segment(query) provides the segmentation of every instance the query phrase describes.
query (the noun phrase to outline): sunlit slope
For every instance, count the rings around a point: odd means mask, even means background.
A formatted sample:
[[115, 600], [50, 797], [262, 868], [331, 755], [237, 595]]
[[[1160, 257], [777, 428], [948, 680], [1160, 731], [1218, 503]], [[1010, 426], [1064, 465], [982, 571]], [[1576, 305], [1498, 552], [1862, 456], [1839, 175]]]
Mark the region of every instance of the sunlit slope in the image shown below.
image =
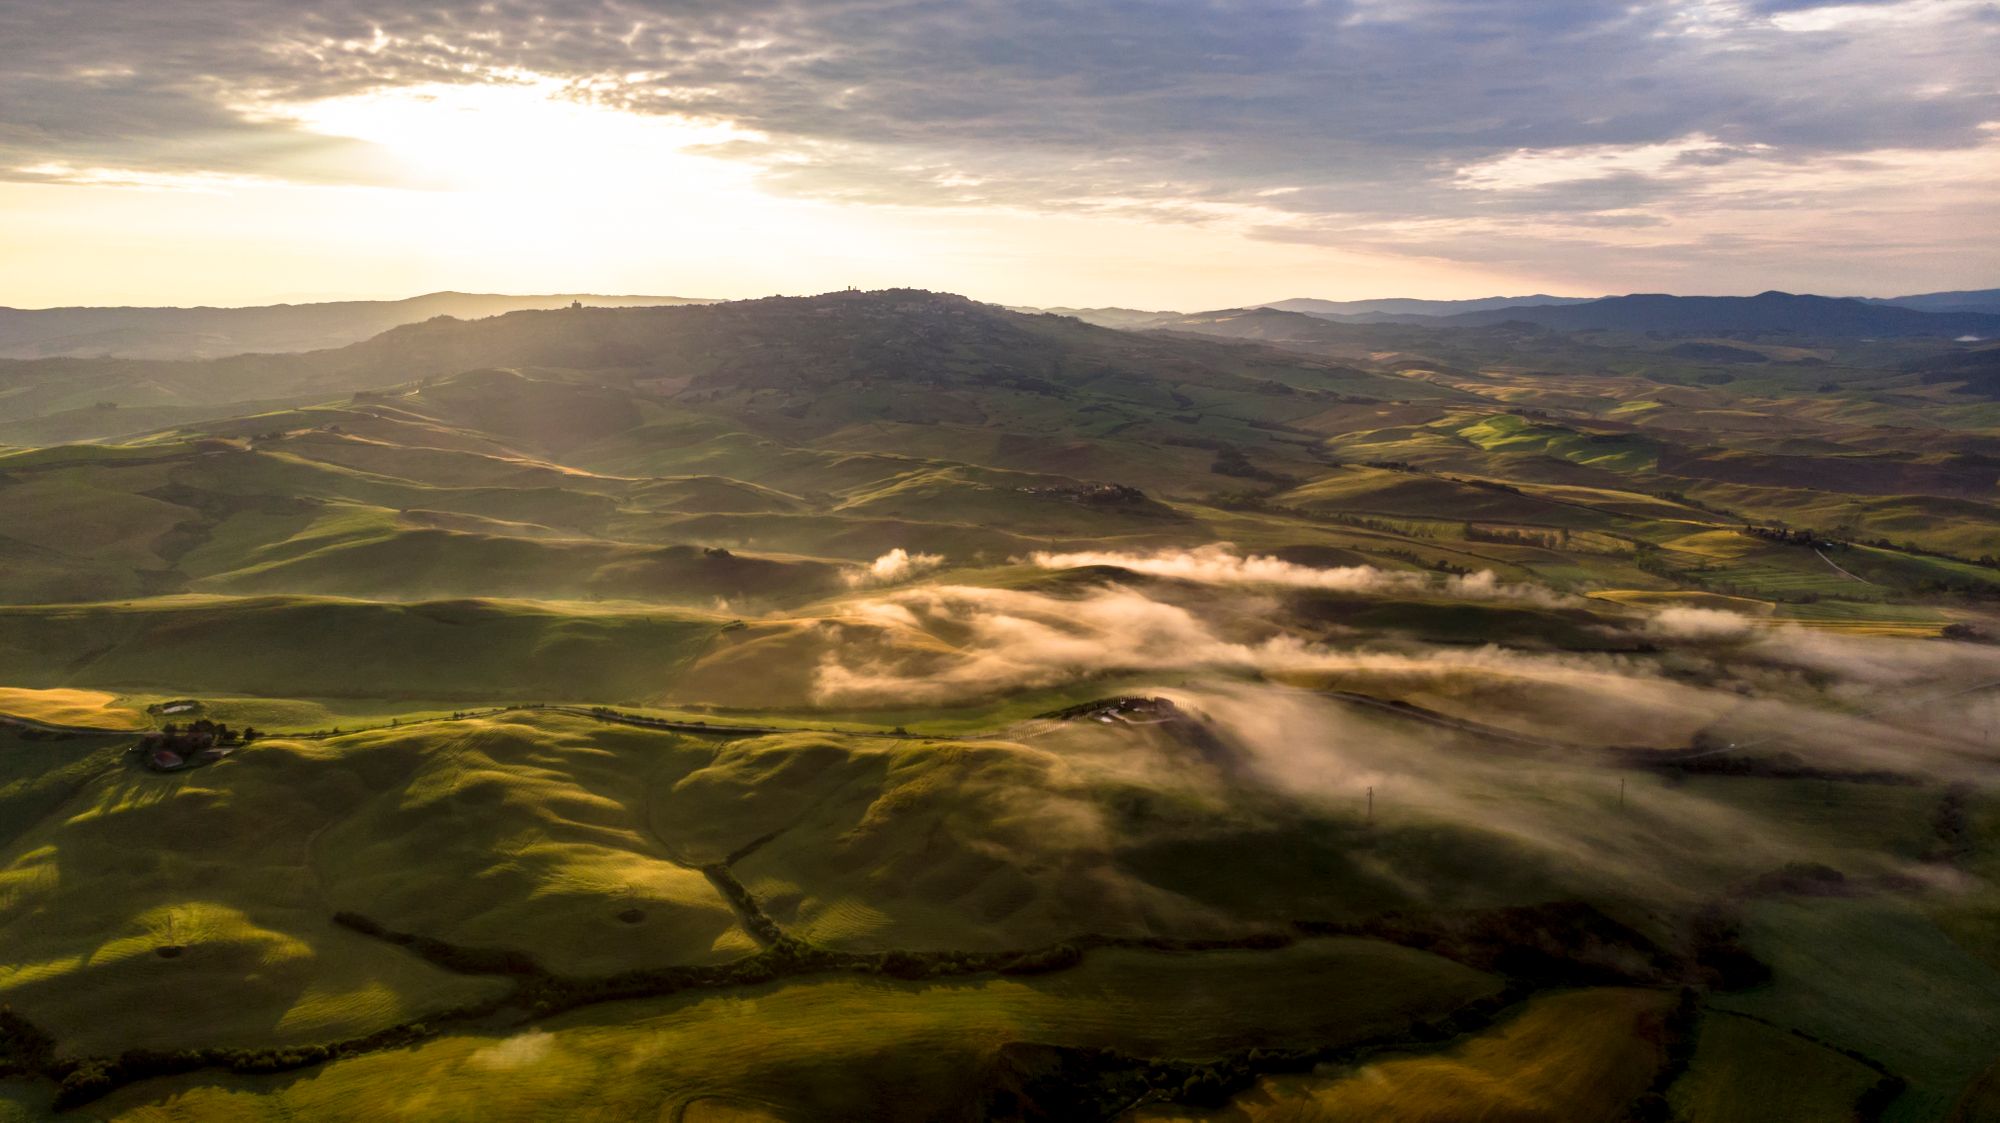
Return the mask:
[[[14, 836], [0, 840], [0, 927], [20, 959], [0, 980], [0, 995], [49, 1030], [66, 1053], [220, 1045], [246, 1047], [339, 1039], [478, 998], [483, 980], [439, 974], [405, 953], [331, 922], [340, 911], [467, 946], [511, 948], [561, 973], [584, 974], [741, 958], [757, 949], [704, 867], [731, 862], [790, 932], [838, 943], [851, 939], [823, 924], [792, 924], [795, 911], [763, 871], [799, 862], [799, 856], [755, 867], [743, 852], [787, 853], [786, 836], [871, 835], [831, 865], [802, 865], [823, 911], [849, 895], [856, 904], [826, 916], [899, 910], [906, 918], [868, 942], [897, 947], [1031, 946], [1084, 933], [1199, 936], [1218, 927], [1181, 908], [1133, 908], [1134, 883], [1084, 836], [1049, 833], [1048, 756], [1003, 743], [977, 748], [803, 737], [734, 743], [547, 714], [408, 725], [320, 741], [262, 740], [207, 768], [171, 777], [145, 771], [120, 747], [44, 750], [77, 755], [75, 768], [43, 768], [5, 789]], [[1484, 993], [1492, 985], [1464, 969], [1397, 948], [1312, 943], [1257, 959], [1222, 954], [1213, 962], [1163, 960], [1161, 983], [1193, 971], [1183, 990], [1150, 982], [1153, 958], [1105, 951], [1102, 970], [1134, 1001], [1187, 1001], [1204, 1050], [1237, 1040], [1226, 1019], [1259, 1016], [1265, 1034], [1284, 1033], [1236, 979], [1324, 980], [1344, 996], [1311, 1016], [1312, 1032], [1364, 1035]], [[1058, 1018], [1083, 1040], [1147, 1050], [1188, 1048], [1158, 1012], [1123, 1017], [1101, 1001]], [[914, 883], [888, 859], [927, 837], [938, 870]], [[910, 1011], [911, 1024], [959, 1025], [949, 1000]], [[1044, 901], [1015, 916], [992, 905], [1023, 896]], [[1081, 787], [1065, 798], [1086, 819], [1095, 796]], [[954, 1047], [978, 1051], [1007, 1038], [973, 1035]], [[141, 993], [159, 1016], [136, 1020], [127, 1012]]]
[[[11, 955], [0, 975], [0, 996], [17, 1008], [34, 1008], [67, 1049], [89, 1052], [142, 1046], [175, 1047], [189, 1040], [248, 1045], [321, 1040], [351, 1034], [489, 991], [486, 981], [450, 975], [333, 926], [314, 874], [310, 826], [372, 797], [370, 783], [387, 787], [396, 775], [358, 771], [319, 746], [271, 744], [256, 749], [260, 766], [252, 778], [232, 774], [243, 766], [232, 760], [182, 778], [148, 775], [117, 747], [96, 750], [78, 771], [52, 768], [9, 799], [0, 888], [0, 927]], [[9, 754], [77, 755], [90, 750], [9, 743]]]
[[[1224, 724], [1039, 719], [979, 739], [646, 728], [603, 715], [533, 710], [407, 724], [315, 741], [265, 739], [201, 770], [166, 776], [144, 770], [119, 740], [17, 742], [0, 785], [0, 935], [22, 950], [0, 993], [71, 1052], [226, 1043], [246, 1048], [345, 1039], [490, 995], [495, 975], [444, 975], [408, 950], [332, 921], [337, 912], [454, 945], [519, 953], [566, 976], [747, 960], [786, 940], [840, 951], [940, 954], [1049, 947], [1086, 937], [1165, 941], [1176, 953], [1097, 947], [1045, 977], [980, 974], [919, 984], [857, 977], [785, 977], [673, 999], [595, 1007], [333, 1062], [289, 1077], [141, 1081], [102, 1103], [114, 1112], [182, 1093], [249, 1116], [357, 1094], [347, 1075], [484, 1095], [497, 1071], [550, 1110], [581, 1093], [674, 1105], [701, 1096], [812, 1114], [813, 1093], [867, 1098], [894, 1084], [932, 1115], [1008, 1079], [995, 1051], [1019, 1040], [1196, 1059], [1291, 1040], [1321, 1047], [1406, 1028], [1498, 986], [1481, 972], [1518, 946], [1580, 959], [1561, 971], [1634, 972], [1652, 988], [1539, 1000], [1474, 1038], [1379, 1062], [1378, 1076], [1319, 1090], [1424, 1118], [1430, 1087], [1558, 1117], [1561, 1105], [1626, 1102], [1661, 1070], [1646, 1020], [1700, 973], [1698, 910], [1714, 900], [1744, 904], [1748, 946], [1776, 969], [1770, 983], [1701, 999], [1813, 1033], [1910, 1079], [1909, 1118], [1932, 1118], [1987, 1062], [1976, 1037], [1999, 990], [1976, 924], [1938, 928], [1901, 871], [1927, 868], [1943, 791], [1935, 784], [1749, 775], [1683, 779], [1609, 773], [1586, 749], [1530, 751], [1366, 707], [1319, 711], [1310, 740], [1277, 757], [1254, 748], [1227, 689], [1183, 697]], [[1305, 921], [1440, 950], [1465, 965], [1369, 939], [1198, 951], [1171, 941], [1289, 937]], [[1844, 869], [1854, 898], [1816, 899], [1821, 874], [1770, 873]], [[1824, 988], [1880, 973], [1882, 987], [1839, 985], [1866, 1013], [1837, 1013]], [[656, 1060], [603, 1068], [633, 1034]], [[1749, 1078], [1698, 1060], [1703, 1088]], [[772, 1075], [772, 1040], [793, 1040], [784, 1077]], [[1248, 702], [1266, 713], [1291, 703], [1268, 694]], [[121, 1014], [144, 996], [158, 1017]]]
[[1053, 756], [1002, 743], [896, 745], [859, 754], [809, 734], [733, 745], [710, 766], [654, 797], [655, 818], [671, 824], [662, 833], [688, 832], [690, 851], [710, 860], [746, 848], [735, 872], [781, 925], [815, 942], [864, 950], [895, 948], [1006, 948], [1054, 943], [1075, 933], [1216, 935], [1242, 931], [1241, 925], [1170, 892], [1157, 890], [1118, 866], [1102, 835], [1100, 795]]
[[62, 689], [24, 689], [13, 687], [0, 687], [0, 715], [49, 726], [114, 731], [142, 730], [151, 727], [147, 717], [115, 695], [101, 691]]
[[[367, 915], [388, 925], [474, 946], [506, 946], [529, 952], [553, 969], [584, 975], [663, 963], [696, 963], [739, 956], [755, 949], [716, 887], [674, 851], [647, 794], [709, 763], [715, 746], [595, 723], [496, 718], [426, 727], [402, 734], [386, 731], [342, 742], [345, 757], [373, 754], [412, 761], [394, 799], [376, 799], [331, 823], [316, 838], [318, 876], [330, 905]], [[408, 875], [413, 868], [464, 869], [470, 877], [436, 879]]]
[[[329, 742], [265, 740], [216, 765], [173, 777], [148, 773], [118, 747], [95, 750], [87, 778], [36, 780], [9, 804], [0, 929], [14, 954], [0, 981], [7, 1002], [47, 1013], [48, 1027], [73, 1051], [188, 1044], [258, 1045], [356, 1035], [487, 991], [486, 981], [446, 974], [331, 922], [345, 908], [460, 942], [525, 950], [557, 968], [584, 973], [735, 957], [753, 949], [728, 904], [701, 874], [672, 860], [645, 817], [648, 785], [705, 763], [711, 749], [696, 744], [678, 755], [673, 737], [561, 722], [531, 724], [491, 719], [353, 735]], [[11, 745], [9, 754], [86, 751]], [[138, 995], [157, 1017], [133, 1017]]]

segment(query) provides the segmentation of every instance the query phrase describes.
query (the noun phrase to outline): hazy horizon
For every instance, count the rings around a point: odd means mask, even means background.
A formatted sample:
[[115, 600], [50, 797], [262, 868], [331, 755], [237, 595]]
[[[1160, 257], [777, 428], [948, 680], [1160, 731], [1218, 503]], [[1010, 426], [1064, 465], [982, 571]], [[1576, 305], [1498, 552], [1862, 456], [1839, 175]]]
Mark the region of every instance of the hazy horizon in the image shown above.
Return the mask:
[[[55, 311], [79, 308], [109, 308], [242, 309], [327, 303], [392, 303], [445, 295], [482, 296], [525, 299], [546, 296], [598, 297], [609, 300], [674, 298], [715, 303], [780, 297], [807, 298], [843, 290], [837, 289], [782, 291], [721, 296], [695, 293], [593, 291], [588, 289], [503, 292], [464, 287], [451, 287], [401, 294], [282, 293], [241, 303], [203, 303], [193, 300], [167, 304], [57, 304], [29, 305], [0, 303], [0, 308], [16, 311]], [[1245, 300], [1199, 307], [1139, 308], [1110, 301], [1052, 302], [1000, 300], [973, 293], [941, 289], [985, 303], [1014, 307], [1056, 309], [1131, 308], [1142, 311], [1175, 311], [1189, 313], [1235, 308], [1258, 308], [1290, 300], [1313, 299], [1349, 302], [1374, 302], [1403, 299], [1445, 301], [1547, 297], [1580, 300], [1593, 300], [1632, 295], [1666, 295], [1686, 297], [1747, 297], [1778, 290], [1767, 288], [1737, 292], [1607, 293], [1519, 292], [1491, 292], [1468, 297], [1420, 297], [1402, 293], [1377, 293], [1335, 298], [1304, 292], [1258, 300]], [[1797, 291], [1793, 295], [1814, 295], [1842, 299], [1883, 300], [1957, 291], [2000, 291], [2000, 282], [1959, 288], [1866, 293]], [[884, 285], [883, 289], [921, 289], [919, 285]]]

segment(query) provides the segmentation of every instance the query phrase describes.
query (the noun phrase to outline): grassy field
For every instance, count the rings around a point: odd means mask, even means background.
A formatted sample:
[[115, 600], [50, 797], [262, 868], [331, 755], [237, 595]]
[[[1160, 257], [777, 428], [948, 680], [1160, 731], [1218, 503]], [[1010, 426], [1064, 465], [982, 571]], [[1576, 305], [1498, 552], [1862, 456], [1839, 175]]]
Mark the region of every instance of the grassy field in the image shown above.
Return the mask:
[[[330, 766], [331, 755], [272, 743], [200, 772], [172, 778], [144, 774], [114, 747], [97, 751], [90, 778], [9, 801], [13, 829], [0, 859], [0, 930], [12, 954], [0, 975], [0, 999], [44, 1018], [64, 1048], [82, 1050], [308, 1041], [363, 1029], [486, 992], [491, 983], [443, 973], [333, 926], [310, 871], [312, 824], [365, 792], [361, 775]], [[238, 783], [244, 772], [264, 782]]]
[[[513, 945], [577, 973], [732, 958], [753, 949], [729, 907], [702, 875], [678, 864], [651, 831], [643, 803], [648, 784], [704, 763], [709, 751], [660, 734], [564, 721], [485, 720], [354, 735], [324, 742], [263, 741], [212, 767], [173, 776], [150, 775], [113, 748], [97, 750], [92, 778], [51, 790], [0, 788], [16, 830], [0, 857], [0, 928], [15, 958], [0, 974], [0, 998], [43, 1016], [64, 1047], [81, 1050], [317, 1040], [361, 1032], [490, 991], [492, 981], [444, 974], [405, 954], [329, 923], [344, 908], [463, 943]], [[151, 995], [146, 1018], [127, 1016], [138, 994]]]
[[1863, 1063], [1783, 1029], [1733, 1014], [1712, 1013], [1701, 1020], [1692, 1063], [1670, 1090], [1669, 1099], [1679, 1117], [1703, 1123], [1803, 1123], [1852, 1116], [1858, 1100], [1879, 1078], [1878, 1072]]
[[[597, 975], [650, 964], [725, 961], [755, 949], [706, 877], [686, 865], [646, 803], [646, 793], [707, 763], [712, 747], [644, 731], [563, 720], [501, 718], [448, 724], [437, 730], [379, 732], [339, 741], [343, 757], [366, 751], [415, 765], [399, 782], [397, 799], [371, 799], [314, 834], [310, 860], [328, 906], [363, 913], [390, 926], [475, 946], [507, 946], [530, 952], [556, 971]], [[416, 866], [465, 872], [438, 882], [406, 876]]]
[[460, 1104], [480, 1102], [488, 1119], [528, 1119], [584, 1110], [612, 1118], [663, 1117], [691, 1100], [790, 1117], [926, 1119], [966, 1109], [968, 1095], [995, 1078], [996, 1049], [1011, 1042], [1114, 1048], [1145, 1055], [1199, 1057], [1246, 1044], [1339, 1043], [1400, 1026], [1490, 992], [1494, 981], [1435, 958], [1364, 941], [1312, 941], [1281, 952], [1178, 955], [1126, 952], [1095, 953], [1081, 967], [1044, 980], [983, 979], [937, 985], [834, 979], [713, 996], [622, 1004], [569, 1014], [512, 1034], [452, 1036], [412, 1049], [341, 1062], [298, 1078], [171, 1079], [133, 1089], [97, 1106], [105, 1117], [123, 1120], [260, 1119], [365, 1113], [377, 1118], [432, 1119]]
[[1218, 935], [1243, 931], [1243, 925], [1130, 875], [1100, 849], [1097, 798], [1056, 755], [999, 741], [952, 744], [844, 741], [821, 734], [796, 734], [733, 742], [707, 767], [654, 792], [651, 815], [664, 838], [690, 861], [710, 862], [765, 839], [733, 868], [777, 922], [813, 942], [854, 950], [1023, 947], [1054, 943], [1082, 931], [1129, 935]]
[[1910, 1087], [1890, 1108], [1890, 1120], [1938, 1119], [1985, 1068], [1992, 1054], [1991, 1028], [2000, 1018], [2000, 971], [1968, 955], [1914, 908], [1881, 901], [1818, 900], [1761, 903], [1749, 912], [1748, 945], [1772, 963], [1775, 976], [1769, 988], [1716, 1000], [1718, 1008], [1752, 1014], [1864, 1053], [1910, 1081]]

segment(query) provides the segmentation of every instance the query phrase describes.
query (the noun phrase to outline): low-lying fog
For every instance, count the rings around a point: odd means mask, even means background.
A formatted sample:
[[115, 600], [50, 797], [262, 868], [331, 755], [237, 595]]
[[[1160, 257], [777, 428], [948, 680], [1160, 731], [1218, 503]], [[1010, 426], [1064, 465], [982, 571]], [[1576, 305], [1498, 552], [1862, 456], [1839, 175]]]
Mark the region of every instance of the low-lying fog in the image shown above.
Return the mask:
[[[1935, 769], [1990, 762], [2000, 703], [2000, 647], [1974, 643], [1838, 634], [1701, 607], [1649, 612], [1496, 580], [1491, 573], [1452, 577], [1354, 567], [1319, 569], [1213, 547], [1132, 555], [1106, 552], [1034, 555], [1033, 565], [1048, 571], [1114, 566], [1142, 580], [1035, 588], [916, 584], [865, 594], [842, 604], [842, 621], [876, 626], [905, 640], [902, 646], [831, 645], [816, 672], [815, 693], [821, 703], [954, 702], [1010, 690], [1059, 686], [1115, 673], [1319, 686], [1407, 699], [1462, 719], [1590, 746], [1686, 747], [1701, 733], [1704, 745], [1788, 748], [1830, 766], [1885, 768], [1919, 758]], [[1384, 603], [1465, 604], [1468, 614], [1495, 602], [1558, 613], [1583, 631], [1629, 639], [1628, 652], [1551, 650], [1536, 636], [1491, 635], [1485, 644], [1428, 644], [1389, 627], [1350, 630], [1292, 612], [1285, 598], [1299, 589], [1378, 598]], [[1493, 613], [1481, 618], [1502, 630], [1522, 617]], [[893, 553], [877, 571], [903, 562]]]
[[[1072, 723], [1022, 726], [1020, 740], [1061, 750], [1076, 766], [1194, 791], [1249, 786], [1359, 816], [1371, 794], [1383, 823], [1447, 822], [1502, 838], [1589, 880], [1640, 882], [1669, 893], [1676, 879], [1712, 880], [1818, 855], [1844, 842], [1723, 799], [1719, 788], [1633, 767], [1636, 752], [1764, 762], [1848, 790], [1912, 792], [1919, 785], [1989, 776], [2000, 751], [2000, 648], [1972, 643], [1835, 634], [1708, 609], [1644, 611], [1496, 581], [1490, 573], [1453, 578], [1361, 568], [1317, 569], [1211, 547], [1189, 552], [1036, 554], [1032, 565], [1054, 576], [1079, 567], [1117, 567], [1135, 578], [1007, 588], [921, 583], [866, 592], [841, 606], [841, 626], [876, 629], [896, 642], [827, 645], [813, 683], [818, 702], [839, 706], [963, 701], [1020, 689], [1068, 686], [1104, 677], [1155, 679], [1142, 693], [1167, 697], [1207, 726], [1233, 757], [1228, 763], [1090, 748], [1091, 734]], [[1381, 626], [1350, 630], [1292, 608], [1301, 590], [1390, 604], [1457, 604], [1499, 622], [1522, 619], [1495, 604], [1554, 614], [1624, 650], [1554, 650], [1533, 636], [1492, 635], [1486, 644], [1437, 645]], [[1874, 872], [1940, 878], [1937, 869], [1872, 854]]]

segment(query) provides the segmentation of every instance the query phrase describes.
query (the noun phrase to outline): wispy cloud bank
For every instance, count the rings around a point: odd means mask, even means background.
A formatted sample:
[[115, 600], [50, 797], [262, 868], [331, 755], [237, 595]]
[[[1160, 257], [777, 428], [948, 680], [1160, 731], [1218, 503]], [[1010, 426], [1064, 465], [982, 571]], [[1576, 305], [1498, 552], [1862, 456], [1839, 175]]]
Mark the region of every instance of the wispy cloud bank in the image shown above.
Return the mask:
[[854, 588], [897, 583], [937, 568], [944, 564], [945, 558], [941, 555], [910, 552], [898, 546], [881, 555], [865, 566], [844, 571], [843, 578], [847, 585]]
[[1748, 635], [1756, 626], [1754, 621], [1740, 614], [1723, 610], [1686, 607], [1669, 607], [1660, 611], [1647, 621], [1646, 627], [1648, 631], [1661, 636], [1691, 639], [1737, 639]]
[[1666, 656], [1512, 649], [1505, 634], [1482, 647], [1438, 647], [1388, 636], [1333, 639], [1282, 622], [1243, 572], [1301, 579], [1292, 569], [1236, 565], [1210, 552], [1184, 565], [1165, 559], [1161, 573], [1223, 575], [1197, 594], [1172, 604], [1133, 587], [1097, 587], [1066, 595], [964, 586], [919, 586], [873, 595], [844, 606], [841, 621], [826, 628], [864, 627], [869, 639], [830, 632], [811, 683], [816, 702], [841, 705], [952, 703], [1014, 691], [1082, 683], [1109, 675], [1159, 675], [1161, 684], [1210, 689], [1223, 682], [1275, 681], [1411, 701], [1461, 720], [1580, 745], [1686, 747], [1698, 733], [1727, 742], [1788, 749], [1828, 767], [1899, 768], [1913, 761], [1942, 772], [1989, 766], [2000, 749], [1979, 739], [2000, 717], [2000, 652], [1970, 644], [1833, 635], [1794, 626], [1763, 627], [1733, 613], [1675, 607], [1630, 626], [1669, 650]]
[[1256, 669], [1296, 665], [1312, 657], [1304, 643], [1275, 636], [1253, 643], [1226, 641], [1190, 610], [1158, 601], [1132, 590], [1099, 590], [1074, 600], [1035, 593], [961, 586], [914, 588], [853, 607], [851, 615], [877, 625], [903, 628], [913, 634], [908, 653], [863, 655], [839, 646], [828, 652], [818, 670], [815, 689], [821, 701], [943, 700], [1076, 681], [1117, 670]]
[[1511, 600], [1545, 604], [1561, 603], [1571, 599], [1542, 586], [1501, 582], [1491, 570], [1458, 576], [1386, 570], [1369, 565], [1325, 568], [1300, 565], [1269, 556], [1237, 554], [1229, 543], [1219, 543], [1188, 550], [1165, 550], [1146, 553], [1091, 551], [1059, 553], [1039, 552], [1031, 556], [1032, 563], [1044, 569], [1067, 569], [1107, 565], [1138, 573], [1217, 585], [1269, 585], [1359, 593], [1432, 593], [1473, 600]]

